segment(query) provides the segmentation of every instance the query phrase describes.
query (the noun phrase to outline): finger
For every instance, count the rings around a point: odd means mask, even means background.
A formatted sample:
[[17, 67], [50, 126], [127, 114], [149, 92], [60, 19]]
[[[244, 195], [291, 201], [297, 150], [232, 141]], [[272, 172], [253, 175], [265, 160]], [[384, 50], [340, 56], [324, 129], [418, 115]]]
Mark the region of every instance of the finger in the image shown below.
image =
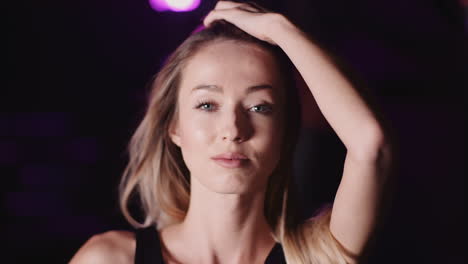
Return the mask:
[[219, 1], [216, 5], [214, 9], [217, 10], [222, 9], [239, 8], [247, 11], [254, 12], [264, 11], [265, 10], [253, 2], [242, 2], [242, 3], [230, 1]]
[[223, 9], [234, 8], [242, 5], [243, 3], [236, 2], [230, 1], [218, 1], [214, 9]]
[[223, 19], [233, 24], [235, 24], [235, 18], [239, 19], [242, 15], [244, 11], [241, 10], [237, 8], [233, 8], [229, 9], [219, 9], [213, 10], [204, 18], [203, 23], [207, 28], [213, 21]]
[[215, 10], [211, 10], [203, 20], [203, 25], [204, 23], [205, 27], [209, 27], [209, 26], [212, 22], [216, 20], [223, 19], [227, 12], [224, 11], [229, 10], [229, 11], [232, 9], [213, 9]]
[[265, 8], [254, 2], [250, 1], [249, 2], [245, 2], [245, 4], [247, 4], [259, 10], [259, 11], [266, 12], [271, 12], [271, 11]]

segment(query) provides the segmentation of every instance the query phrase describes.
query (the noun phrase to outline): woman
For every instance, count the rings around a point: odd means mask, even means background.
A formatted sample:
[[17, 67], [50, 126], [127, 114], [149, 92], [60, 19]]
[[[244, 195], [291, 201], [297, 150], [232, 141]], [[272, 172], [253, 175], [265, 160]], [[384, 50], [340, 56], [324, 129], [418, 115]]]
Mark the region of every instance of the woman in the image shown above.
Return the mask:
[[[356, 263], [363, 251], [375, 226], [380, 197], [390, 163], [390, 146], [380, 123], [354, 88], [339, 72], [320, 48], [282, 14], [269, 12], [255, 4], [220, 1], [204, 19], [205, 28], [189, 37], [171, 56], [154, 80], [146, 114], [130, 143], [130, 159], [121, 184], [121, 206], [125, 216], [133, 226], [139, 227], [136, 232], [112, 231], [93, 236], [74, 256], [70, 263], [345, 263]], [[292, 154], [298, 134], [300, 115], [299, 103], [291, 75], [292, 62], [303, 77], [323, 114], [347, 148], [343, 176], [332, 207], [303, 222], [294, 214], [293, 190], [290, 191]], [[145, 218], [141, 224], [131, 216], [128, 209], [128, 201], [135, 192], [139, 194]]]

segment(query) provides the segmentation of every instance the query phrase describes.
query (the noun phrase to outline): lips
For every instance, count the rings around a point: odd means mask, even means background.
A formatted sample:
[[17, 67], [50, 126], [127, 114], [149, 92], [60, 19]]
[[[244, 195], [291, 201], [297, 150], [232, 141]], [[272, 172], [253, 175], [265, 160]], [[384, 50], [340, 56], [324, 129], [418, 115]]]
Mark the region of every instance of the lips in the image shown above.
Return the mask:
[[232, 160], [236, 159], [239, 160], [243, 160], [248, 159], [244, 154], [236, 152], [229, 152], [225, 153], [212, 157], [212, 159], [227, 159]]
[[212, 157], [212, 159], [219, 165], [226, 168], [238, 168], [244, 166], [249, 160], [246, 156], [241, 153], [231, 152], [227, 153], [225, 153]]

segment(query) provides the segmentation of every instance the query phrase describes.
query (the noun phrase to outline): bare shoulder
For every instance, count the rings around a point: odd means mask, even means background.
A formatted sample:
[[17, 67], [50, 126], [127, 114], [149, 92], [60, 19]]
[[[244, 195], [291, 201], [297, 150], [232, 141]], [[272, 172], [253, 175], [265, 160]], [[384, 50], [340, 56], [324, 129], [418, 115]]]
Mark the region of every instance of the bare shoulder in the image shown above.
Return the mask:
[[134, 262], [134, 254], [136, 245], [135, 240], [134, 233], [127, 231], [119, 231], [113, 230], [98, 234], [93, 236], [85, 242], [75, 255], [73, 257], [70, 262], [71, 264], [88, 263], [116, 263], [129, 264]]

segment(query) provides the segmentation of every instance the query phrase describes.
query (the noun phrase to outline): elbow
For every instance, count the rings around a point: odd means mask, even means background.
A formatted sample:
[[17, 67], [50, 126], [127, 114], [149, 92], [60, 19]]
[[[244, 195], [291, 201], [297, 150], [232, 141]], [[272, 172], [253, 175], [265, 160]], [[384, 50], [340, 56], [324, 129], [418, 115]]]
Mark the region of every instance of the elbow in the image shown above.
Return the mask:
[[391, 155], [391, 145], [389, 140], [381, 128], [373, 128], [373, 129], [369, 129], [367, 133], [363, 133], [365, 137], [364, 143], [361, 143], [357, 150], [353, 151], [348, 151], [356, 160], [364, 162], [389, 162]]

